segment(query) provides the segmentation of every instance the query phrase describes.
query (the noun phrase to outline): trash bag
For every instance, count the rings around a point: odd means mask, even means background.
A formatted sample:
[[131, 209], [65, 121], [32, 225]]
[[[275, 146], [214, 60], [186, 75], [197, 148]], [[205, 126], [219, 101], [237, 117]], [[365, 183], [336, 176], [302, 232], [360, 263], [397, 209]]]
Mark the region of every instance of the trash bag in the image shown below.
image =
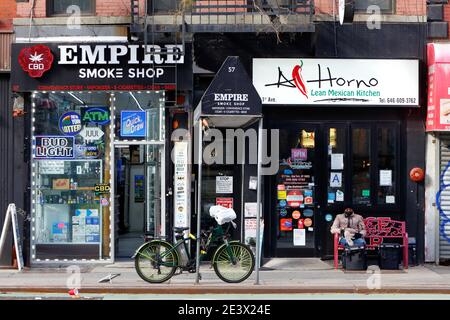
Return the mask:
[[212, 217], [216, 220], [219, 225], [222, 225], [226, 223], [231, 222], [237, 217], [235, 211], [231, 208], [226, 208], [222, 206], [218, 205], [214, 205], [216, 206], [211, 206], [210, 210], [209, 208], [210, 216]]

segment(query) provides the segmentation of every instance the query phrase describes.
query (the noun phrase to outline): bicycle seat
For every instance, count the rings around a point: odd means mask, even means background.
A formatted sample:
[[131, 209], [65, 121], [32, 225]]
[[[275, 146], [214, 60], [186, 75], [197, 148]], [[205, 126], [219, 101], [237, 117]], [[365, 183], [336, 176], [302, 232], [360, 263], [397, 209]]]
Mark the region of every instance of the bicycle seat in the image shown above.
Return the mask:
[[188, 230], [191, 228], [187, 227], [173, 227], [173, 231], [177, 233], [180, 233], [186, 230]]

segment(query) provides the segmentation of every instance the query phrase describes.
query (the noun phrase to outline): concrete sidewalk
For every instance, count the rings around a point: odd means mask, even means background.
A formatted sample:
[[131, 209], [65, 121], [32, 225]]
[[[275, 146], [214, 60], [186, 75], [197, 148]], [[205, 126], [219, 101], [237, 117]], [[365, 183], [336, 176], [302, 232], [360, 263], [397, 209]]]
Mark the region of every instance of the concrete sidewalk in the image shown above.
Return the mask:
[[[229, 284], [222, 282], [208, 265], [202, 265], [201, 270], [202, 279], [199, 284], [195, 284], [195, 274], [184, 273], [175, 276], [168, 282], [156, 285], [147, 283], [139, 278], [134, 269], [134, 263], [130, 261], [123, 261], [108, 265], [80, 265], [81, 275], [81, 285], [80, 292], [87, 293], [106, 293], [141, 294], [149, 293], [168, 294], [202, 294], [209, 293], [238, 294], [255, 293], [259, 294], [276, 293], [284, 294], [295, 293], [411, 293], [450, 294], [450, 267], [427, 265], [412, 267], [406, 271], [400, 270], [382, 270], [375, 274], [371, 272], [334, 270], [330, 261], [321, 261], [320, 259], [309, 258], [305, 259], [273, 259], [264, 265], [260, 273], [260, 285], [255, 285], [255, 273], [247, 280], [239, 284]], [[74, 278], [67, 273], [66, 267], [59, 268], [32, 268], [19, 272], [15, 270], [5, 269], [0, 269], [0, 292], [28, 292], [67, 293], [68, 289]], [[98, 283], [98, 280], [112, 273], [119, 273], [120, 276], [107, 283]]]

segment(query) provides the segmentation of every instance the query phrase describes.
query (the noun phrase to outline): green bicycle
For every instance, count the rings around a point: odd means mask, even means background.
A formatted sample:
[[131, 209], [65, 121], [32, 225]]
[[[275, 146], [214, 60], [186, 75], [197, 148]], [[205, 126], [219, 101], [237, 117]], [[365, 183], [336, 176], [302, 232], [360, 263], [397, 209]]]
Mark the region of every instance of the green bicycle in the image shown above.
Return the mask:
[[[174, 228], [175, 239], [178, 241], [174, 244], [167, 241], [160, 239], [153, 240], [145, 243], [138, 249], [133, 257], [135, 260], [135, 268], [139, 276], [144, 280], [150, 283], [161, 283], [170, 279], [179, 267], [180, 272], [187, 271], [191, 273], [196, 273], [196, 257], [189, 254], [188, 243], [191, 239], [196, 240], [195, 236], [191, 234], [186, 238], [183, 233], [190, 228]], [[223, 243], [215, 250], [211, 262], [215, 272], [220, 279], [229, 283], [237, 283], [246, 280], [251, 274], [255, 265], [255, 259], [252, 251], [248, 246], [238, 241], [229, 241], [229, 232], [230, 225], [230, 223], [225, 231], [221, 225], [201, 233], [201, 255], [200, 259], [206, 255], [211, 244], [218, 241]]]

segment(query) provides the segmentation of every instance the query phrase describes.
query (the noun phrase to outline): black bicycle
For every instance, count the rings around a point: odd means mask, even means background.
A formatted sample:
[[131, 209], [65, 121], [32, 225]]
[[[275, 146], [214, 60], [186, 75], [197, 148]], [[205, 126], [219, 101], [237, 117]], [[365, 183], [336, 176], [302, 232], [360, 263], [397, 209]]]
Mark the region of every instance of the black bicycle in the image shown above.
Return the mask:
[[[170, 279], [175, 273], [177, 269], [194, 273], [196, 272], [196, 262], [195, 255], [189, 254], [188, 245], [190, 240], [196, 240], [196, 237], [190, 233], [186, 238], [183, 233], [190, 228], [174, 228], [175, 239], [178, 241], [174, 244], [166, 240], [158, 239], [147, 242], [140, 247], [133, 256], [135, 260], [135, 268], [139, 276], [144, 280], [151, 283], [161, 283]], [[247, 279], [251, 274], [255, 265], [255, 259], [252, 250], [246, 245], [238, 241], [229, 240], [230, 237], [228, 233], [231, 223], [228, 223], [228, 227], [224, 230], [221, 225], [201, 233], [201, 251], [200, 261], [207, 253], [211, 244], [217, 241], [221, 243], [214, 252], [211, 262], [215, 272], [220, 279], [229, 283], [238, 283]]]

